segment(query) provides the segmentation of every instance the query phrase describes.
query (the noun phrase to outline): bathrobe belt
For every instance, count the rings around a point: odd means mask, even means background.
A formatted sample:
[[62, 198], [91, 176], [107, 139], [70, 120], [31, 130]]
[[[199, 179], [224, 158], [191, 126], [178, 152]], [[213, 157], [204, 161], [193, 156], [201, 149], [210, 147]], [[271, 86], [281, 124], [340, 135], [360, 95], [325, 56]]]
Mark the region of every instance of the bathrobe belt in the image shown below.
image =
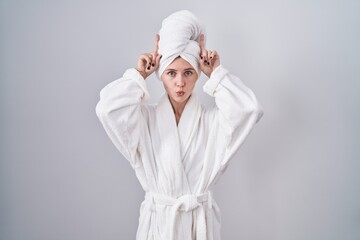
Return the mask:
[[[146, 193], [145, 199], [152, 201], [153, 207], [155, 204], [168, 206], [171, 208], [170, 212], [169, 227], [168, 231], [169, 240], [175, 240], [175, 228], [177, 225], [176, 223], [178, 214], [182, 211], [187, 212], [195, 211], [196, 216], [194, 220], [196, 228], [195, 233], [197, 240], [206, 240], [213, 239], [212, 234], [212, 226], [207, 226], [207, 222], [206, 220], [208, 217], [208, 224], [212, 225], [211, 216], [207, 217], [205, 211], [205, 207], [203, 204], [207, 203], [207, 208], [210, 209], [212, 208], [212, 198], [210, 190], [209, 192], [202, 194], [198, 195], [186, 194], [179, 197], [175, 198], [165, 195], [157, 193], [147, 192]], [[211, 233], [209, 234], [212, 236], [207, 236], [207, 229], [209, 229]], [[155, 208], [152, 209], [156, 212]]]

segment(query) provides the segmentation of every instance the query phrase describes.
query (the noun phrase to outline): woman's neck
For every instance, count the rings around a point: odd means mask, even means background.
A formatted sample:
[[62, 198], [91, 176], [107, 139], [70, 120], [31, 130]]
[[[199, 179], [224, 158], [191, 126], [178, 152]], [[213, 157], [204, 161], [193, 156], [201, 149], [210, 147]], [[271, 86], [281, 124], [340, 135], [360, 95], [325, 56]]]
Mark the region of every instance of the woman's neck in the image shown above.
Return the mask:
[[184, 109], [190, 97], [183, 102], [177, 102], [172, 99], [168, 96], [173, 109], [176, 120], [176, 122], [177, 126], [179, 122]]

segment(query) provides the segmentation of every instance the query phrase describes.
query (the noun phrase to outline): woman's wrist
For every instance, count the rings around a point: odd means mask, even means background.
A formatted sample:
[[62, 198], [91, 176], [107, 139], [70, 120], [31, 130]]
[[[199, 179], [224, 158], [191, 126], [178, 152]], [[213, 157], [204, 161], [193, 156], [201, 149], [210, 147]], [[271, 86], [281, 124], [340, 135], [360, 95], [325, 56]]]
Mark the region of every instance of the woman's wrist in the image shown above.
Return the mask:
[[144, 79], [144, 81], [147, 77], [147, 74], [145, 72], [138, 70], [140, 69], [135, 68]]

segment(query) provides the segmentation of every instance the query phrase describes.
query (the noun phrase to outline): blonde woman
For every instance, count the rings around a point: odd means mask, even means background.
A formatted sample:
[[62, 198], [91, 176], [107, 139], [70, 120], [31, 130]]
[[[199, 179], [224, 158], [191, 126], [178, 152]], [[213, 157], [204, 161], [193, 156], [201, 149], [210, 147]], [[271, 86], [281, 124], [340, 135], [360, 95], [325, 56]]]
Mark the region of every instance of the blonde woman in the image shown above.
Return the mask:
[[[136, 239], [141, 240], [209, 240], [220, 240], [220, 211], [211, 193], [213, 187], [226, 168], [230, 160], [241, 145], [263, 113], [254, 94], [240, 79], [233, 75], [221, 64], [219, 53], [205, 49], [205, 31], [203, 26], [191, 12], [184, 10], [174, 13], [163, 20], [161, 29], [156, 38], [153, 52], [141, 54], [136, 67], [128, 69], [121, 78], [110, 83], [100, 91], [100, 100], [96, 107], [96, 112], [108, 135], [116, 147], [130, 163], [145, 192], [145, 199], [141, 205], [139, 223]], [[146, 84], [147, 79], [154, 71], [163, 84], [165, 92], [156, 105], [149, 105], [142, 103], [150, 97]], [[209, 110], [202, 106], [193, 91], [201, 72], [209, 78], [203, 86], [204, 91], [215, 99], [215, 106]]]

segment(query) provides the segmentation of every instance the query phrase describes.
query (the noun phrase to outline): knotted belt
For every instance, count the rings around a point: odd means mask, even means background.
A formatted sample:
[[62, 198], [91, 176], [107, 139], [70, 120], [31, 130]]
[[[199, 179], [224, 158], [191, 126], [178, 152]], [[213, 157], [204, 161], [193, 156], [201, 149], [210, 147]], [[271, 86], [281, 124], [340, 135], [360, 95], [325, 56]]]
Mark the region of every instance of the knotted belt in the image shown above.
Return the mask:
[[[168, 234], [169, 240], [175, 240], [175, 230], [178, 213], [182, 211], [187, 212], [196, 211], [196, 216], [195, 220], [196, 224], [196, 231], [195, 235], [197, 240], [212, 240], [212, 233], [211, 236], [207, 236], [207, 227], [212, 228], [212, 226], [207, 226], [205, 209], [203, 204], [207, 202], [207, 206], [210, 210], [212, 207], [212, 197], [210, 192], [199, 195], [194, 195], [188, 194], [175, 198], [165, 195], [156, 193], [146, 192], [146, 199], [152, 200], [153, 204], [163, 205], [171, 207], [170, 213], [169, 225]], [[212, 225], [211, 216], [208, 222]], [[212, 229], [209, 231], [212, 232]]]

